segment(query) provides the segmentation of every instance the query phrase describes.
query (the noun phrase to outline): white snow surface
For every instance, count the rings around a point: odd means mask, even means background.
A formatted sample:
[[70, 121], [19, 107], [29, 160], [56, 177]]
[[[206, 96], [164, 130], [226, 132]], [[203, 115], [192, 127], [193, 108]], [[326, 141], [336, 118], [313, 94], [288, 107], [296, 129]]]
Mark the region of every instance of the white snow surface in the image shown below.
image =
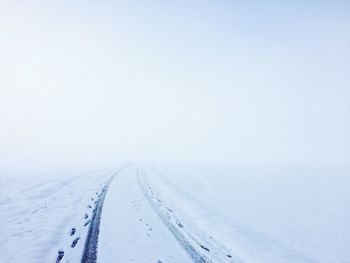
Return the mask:
[[350, 262], [350, 251], [347, 247], [350, 243], [350, 175], [347, 170], [341, 170], [281, 167], [269, 168], [224, 167], [182, 166], [164, 166], [162, 167], [143, 169], [153, 190], [166, 206], [170, 207], [177, 216], [177, 220], [181, 222], [194, 239], [201, 242], [211, 251], [205, 254], [215, 262], [222, 262], [212, 256], [212, 252], [219, 253], [224, 252], [236, 257], [236, 261], [251, 262]]
[[[144, 166], [130, 165], [118, 172], [108, 189], [102, 210], [97, 251], [97, 263], [120, 262], [156, 262], [169, 263], [204, 262], [221, 263], [244, 262], [350, 262], [350, 208], [350, 175], [346, 169], [326, 169], [279, 167], [249, 167], [164, 165]], [[56, 262], [59, 250], [65, 251], [61, 262], [80, 263], [94, 206], [99, 194], [114, 170], [100, 170], [78, 175], [35, 177], [0, 177], [0, 262], [28, 263]], [[80, 238], [74, 249], [71, 244], [76, 238]], [[72, 228], [76, 228], [76, 233], [71, 235]]]
[[101, 219], [97, 262], [102, 263], [125, 262], [145, 262], [190, 263], [192, 260], [167, 228], [148, 202], [139, 184], [137, 176], [137, 169], [133, 166], [124, 169], [115, 177], [109, 189], [105, 200]]
[[[82, 174], [64, 175], [60, 174], [47, 176], [14, 177], [4, 176], [0, 177], [0, 246], [1, 250], [0, 257], [0, 263], [42, 263], [55, 262], [58, 255], [58, 250], [63, 250], [65, 254], [61, 262], [80, 262], [88, 227], [83, 225], [91, 217], [94, 203], [90, 198], [96, 198], [96, 192], [100, 191], [103, 184], [113, 171], [101, 170]], [[73, 239], [80, 238], [74, 249], [71, 246]], [[71, 237], [71, 229], [76, 227], [76, 233]]]

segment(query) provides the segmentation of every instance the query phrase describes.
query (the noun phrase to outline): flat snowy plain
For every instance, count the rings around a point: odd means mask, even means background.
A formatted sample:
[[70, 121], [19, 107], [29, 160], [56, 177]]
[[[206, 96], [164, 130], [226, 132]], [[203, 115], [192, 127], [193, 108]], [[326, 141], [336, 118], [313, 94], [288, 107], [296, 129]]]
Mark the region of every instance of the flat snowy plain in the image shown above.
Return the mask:
[[[350, 175], [345, 169], [269, 168], [265, 167], [255, 168], [212, 166], [142, 166], [132, 165], [119, 170], [102, 170], [81, 174], [49, 176], [0, 177], [0, 210], [0, 262], [95, 262], [86, 258], [85, 244], [92, 240], [89, 232], [95, 225], [95, 236], [98, 240], [95, 256], [100, 263], [119, 262], [178, 262], [182, 263], [191, 262], [349, 262], [350, 226]], [[98, 207], [101, 211], [99, 221], [94, 216]], [[108, 187], [104, 197], [104, 203], [100, 200], [105, 188], [106, 183]], [[107, 184], [113, 174], [113, 180]]]

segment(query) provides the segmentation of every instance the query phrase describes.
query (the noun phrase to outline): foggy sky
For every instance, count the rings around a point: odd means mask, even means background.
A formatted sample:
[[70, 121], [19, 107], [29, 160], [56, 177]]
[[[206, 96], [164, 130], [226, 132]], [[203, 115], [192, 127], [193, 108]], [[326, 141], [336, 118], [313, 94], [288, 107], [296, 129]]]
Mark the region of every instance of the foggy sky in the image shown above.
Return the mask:
[[0, 170], [53, 169], [64, 167], [99, 167], [127, 161], [152, 161], [197, 162], [349, 164], [350, 160], [350, 7], [348, 1], [218, 1], [4, 1], [0, 1]]

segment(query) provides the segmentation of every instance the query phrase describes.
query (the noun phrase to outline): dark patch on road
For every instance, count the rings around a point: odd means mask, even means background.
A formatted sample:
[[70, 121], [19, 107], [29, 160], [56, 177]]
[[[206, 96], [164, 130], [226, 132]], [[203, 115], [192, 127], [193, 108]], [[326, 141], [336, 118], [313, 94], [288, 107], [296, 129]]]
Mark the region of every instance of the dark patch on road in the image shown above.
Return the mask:
[[56, 258], [56, 263], [59, 263], [62, 259], [64, 256], [64, 251], [60, 250], [58, 252], [57, 260]]
[[210, 251], [209, 248], [206, 247], [202, 245], [200, 245], [201, 248], [209, 252]]
[[75, 235], [76, 231], [76, 228], [72, 228], [70, 233], [70, 237], [71, 236]]
[[74, 239], [71, 245], [72, 248], [74, 248], [77, 244], [80, 239], [79, 237], [75, 239]]

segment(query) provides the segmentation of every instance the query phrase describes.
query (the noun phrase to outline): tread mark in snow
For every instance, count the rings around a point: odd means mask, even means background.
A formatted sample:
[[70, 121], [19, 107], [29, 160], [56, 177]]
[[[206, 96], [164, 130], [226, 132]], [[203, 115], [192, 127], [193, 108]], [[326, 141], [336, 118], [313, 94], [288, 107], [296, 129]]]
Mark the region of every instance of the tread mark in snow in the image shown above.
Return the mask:
[[[88, 232], [87, 238], [85, 244], [83, 253], [81, 263], [95, 263], [97, 259], [97, 250], [99, 230], [100, 222], [102, 211], [104, 200], [109, 187], [115, 176], [119, 174], [126, 166], [117, 171], [110, 177], [105, 185], [102, 189], [101, 193], [96, 201], [96, 206], [93, 211], [92, 219], [87, 222], [86, 224], [91, 222]], [[98, 192], [95, 193], [98, 195]]]
[[76, 231], [76, 228], [72, 228], [70, 233], [70, 237], [71, 236], [75, 235]]
[[80, 237], [79, 237], [75, 239], [74, 239], [71, 245], [72, 248], [74, 248], [77, 244], [80, 239]]
[[210, 251], [209, 248], [206, 247], [202, 245], [200, 245], [201, 248], [209, 252]]
[[64, 256], [64, 251], [60, 250], [58, 252], [58, 256], [56, 262], [57, 263], [59, 263], [62, 259]]
[[[141, 181], [140, 171], [139, 169], [137, 177], [138, 179], [138, 183], [146, 199], [156, 213], [164, 224], [173, 235], [192, 259], [195, 263], [203, 263], [210, 262], [209, 260], [207, 261], [205, 256], [202, 256], [194, 247], [173, 224], [162, 214], [158, 208], [157, 204], [153, 201], [152, 200], [152, 195], [154, 195], [152, 191], [150, 186], [145, 187]], [[147, 187], [149, 190], [148, 194], [147, 192]]]

